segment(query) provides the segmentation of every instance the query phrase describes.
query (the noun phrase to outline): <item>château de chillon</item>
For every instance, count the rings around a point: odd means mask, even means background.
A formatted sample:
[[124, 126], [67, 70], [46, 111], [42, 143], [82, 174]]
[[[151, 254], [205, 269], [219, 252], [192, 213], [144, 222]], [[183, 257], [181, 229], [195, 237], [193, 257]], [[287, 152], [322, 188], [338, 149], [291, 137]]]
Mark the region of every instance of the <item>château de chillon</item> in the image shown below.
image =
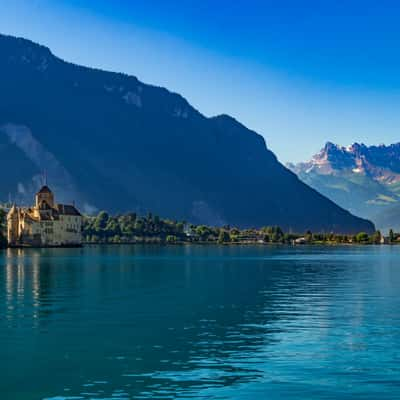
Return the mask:
[[13, 205], [7, 216], [7, 230], [9, 247], [60, 247], [64, 246], [69, 247], [80, 246], [82, 242], [82, 237], [81, 233], [82, 225], [82, 217], [80, 213], [74, 205], [57, 204], [53, 193], [46, 184], [36, 193], [35, 200], [35, 205], [30, 207], [18, 207]]

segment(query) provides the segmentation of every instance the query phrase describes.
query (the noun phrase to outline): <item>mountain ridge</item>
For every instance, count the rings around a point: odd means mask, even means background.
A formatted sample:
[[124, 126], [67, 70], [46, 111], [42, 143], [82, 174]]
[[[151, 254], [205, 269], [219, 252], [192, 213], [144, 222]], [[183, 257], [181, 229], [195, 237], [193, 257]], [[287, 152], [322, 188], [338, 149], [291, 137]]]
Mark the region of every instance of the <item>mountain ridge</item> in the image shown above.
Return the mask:
[[[337, 174], [340, 170], [352, 168], [352, 172], [359, 173], [365, 173], [377, 180], [384, 181], [387, 183], [396, 183], [400, 181], [400, 143], [391, 144], [387, 146], [383, 144], [368, 146], [362, 143], [355, 142], [349, 146], [342, 146], [327, 142], [322, 150], [312, 157], [310, 161], [296, 164], [288, 164], [292, 169], [298, 172], [310, 172], [315, 168], [322, 174]], [[391, 176], [386, 177], [382, 174], [386, 169]]]
[[207, 118], [192, 106], [180, 95], [163, 88], [143, 83], [134, 76], [84, 67], [66, 62], [56, 56], [47, 48], [21, 38], [0, 35], [0, 81], [3, 96], [0, 100], [0, 155], [15, 154], [5, 162], [0, 160], [0, 168], [9, 172], [0, 189], [0, 197], [5, 198], [9, 193], [20, 202], [29, 202], [44, 168], [53, 187], [63, 201], [72, 201], [71, 196], [86, 212], [107, 208], [110, 212], [149, 211], [173, 218], [214, 225], [228, 224], [242, 226], [280, 225], [289, 230], [303, 231], [307, 229], [350, 233], [362, 230], [371, 231], [375, 228], [370, 222], [353, 216], [298, 180], [296, 176], [282, 165], [268, 147], [263, 137], [229, 116], [223, 115]]
[[[381, 144], [368, 146], [362, 143], [354, 143], [348, 146], [342, 146], [327, 142], [321, 150], [308, 161], [296, 164], [288, 164], [289, 168], [294, 172], [305, 182], [353, 213], [372, 220], [376, 222], [378, 227], [387, 229], [386, 223], [382, 223], [385, 212], [400, 201], [400, 142], [388, 145]], [[400, 219], [394, 225], [400, 227]]]

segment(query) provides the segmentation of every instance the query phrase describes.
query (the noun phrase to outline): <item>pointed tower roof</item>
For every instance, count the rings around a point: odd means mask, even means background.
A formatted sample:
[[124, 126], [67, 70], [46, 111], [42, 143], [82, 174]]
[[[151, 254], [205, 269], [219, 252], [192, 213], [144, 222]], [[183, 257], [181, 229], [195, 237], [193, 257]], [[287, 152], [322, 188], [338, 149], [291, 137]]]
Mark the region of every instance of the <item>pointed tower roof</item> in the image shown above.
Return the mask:
[[45, 193], [52, 193], [52, 192], [47, 185], [44, 185], [38, 192], [38, 194]]
[[9, 217], [14, 215], [17, 214], [18, 211], [14, 203], [13, 205], [9, 211], [8, 214]]

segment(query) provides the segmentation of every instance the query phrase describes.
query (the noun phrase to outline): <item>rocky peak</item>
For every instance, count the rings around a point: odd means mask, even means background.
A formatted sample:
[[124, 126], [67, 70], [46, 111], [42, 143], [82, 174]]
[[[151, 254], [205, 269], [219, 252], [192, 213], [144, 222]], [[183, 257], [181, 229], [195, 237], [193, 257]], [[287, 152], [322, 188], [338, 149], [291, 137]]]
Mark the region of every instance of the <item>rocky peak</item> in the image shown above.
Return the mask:
[[342, 148], [342, 147], [333, 143], [328, 141], [325, 145], [323, 149], [321, 150], [327, 153], [332, 152], [340, 151]]
[[321, 175], [340, 175], [344, 173], [350, 173], [367, 175], [380, 182], [393, 183], [400, 181], [400, 143], [392, 144], [387, 146], [383, 144], [376, 146], [368, 146], [363, 143], [356, 142], [351, 145], [346, 147], [327, 142], [322, 150], [318, 153], [308, 162], [300, 163], [294, 166], [289, 164], [288, 167], [298, 174], [315, 172]]

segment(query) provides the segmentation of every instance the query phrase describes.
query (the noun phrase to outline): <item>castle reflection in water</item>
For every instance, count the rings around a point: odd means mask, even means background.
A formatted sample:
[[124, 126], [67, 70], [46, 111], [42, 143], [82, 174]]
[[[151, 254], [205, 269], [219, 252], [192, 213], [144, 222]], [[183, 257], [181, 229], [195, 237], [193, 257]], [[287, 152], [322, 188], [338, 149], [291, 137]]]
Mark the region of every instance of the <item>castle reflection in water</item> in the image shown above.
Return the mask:
[[[47, 323], [57, 313], [65, 311], [65, 307], [56, 306], [57, 299], [65, 294], [57, 276], [57, 272], [69, 270], [67, 274], [73, 292], [79, 277], [75, 275], [76, 270], [70, 268], [68, 261], [62, 266], [55, 265], [50, 249], [8, 249], [1, 255], [0, 262], [4, 267], [0, 269], [0, 281], [4, 288], [0, 293], [0, 311], [5, 318], [5, 322], [9, 327], [34, 328]], [[67, 255], [61, 251], [60, 257]], [[77, 293], [71, 293], [73, 297]]]
[[16, 318], [24, 317], [25, 320], [31, 318], [35, 321], [38, 319], [38, 315], [40, 303], [41, 287], [46, 280], [40, 279], [40, 254], [37, 252], [30, 255], [28, 263], [23, 249], [12, 250], [8, 248], [6, 258], [6, 266], [4, 270], [5, 276], [4, 282], [6, 286], [5, 290], [6, 310], [5, 316], [7, 320], [11, 322]]

